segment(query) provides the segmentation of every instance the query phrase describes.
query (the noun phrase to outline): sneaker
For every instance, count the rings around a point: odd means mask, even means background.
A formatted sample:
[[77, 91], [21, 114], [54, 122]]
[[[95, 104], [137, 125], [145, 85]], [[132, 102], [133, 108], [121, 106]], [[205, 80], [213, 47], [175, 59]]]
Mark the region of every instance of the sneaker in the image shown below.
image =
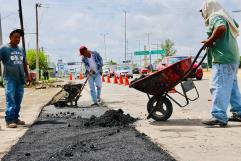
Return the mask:
[[19, 119], [18, 119], [13, 122], [17, 125], [25, 125], [25, 122]]
[[215, 119], [208, 119], [210, 120], [205, 120], [201, 122], [206, 125], [211, 126], [219, 125], [221, 127], [226, 127], [227, 125], [228, 124]]
[[7, 128], [17, 128], [17, 124], [13, 122], [7, 122], [6, 125]]
[[238, 116], [235, 112], [234, 114], [233, 112], [231, 117], [229, 117], [228, 121], [241, 122], [241, 116]]
[[100, 105], [98, 103], [95, 103], [91, 104], [91, 107], [98, 107]]

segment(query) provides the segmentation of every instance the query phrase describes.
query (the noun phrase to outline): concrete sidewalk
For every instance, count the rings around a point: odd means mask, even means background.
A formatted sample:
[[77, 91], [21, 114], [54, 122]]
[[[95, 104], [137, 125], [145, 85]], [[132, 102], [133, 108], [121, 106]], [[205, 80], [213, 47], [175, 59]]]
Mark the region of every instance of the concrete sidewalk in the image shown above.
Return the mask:
[[3, 157], [18, 140], [20, 137], [24, 135], [24, 134], [36, 119], [38, 116], [43, 106], [61, 89], [59, 88], [55, 88], [39, 89], [37, 90], [33, 88], [25, 88], [25, 92], [21, 109], [20, 114], [21, 119], [25, 121], [27, 125], [23, 126], [19, 126], [19, 127], [14, 129], [6, 128], [5, 121], [4, 122], [5, 110], [5, 101], [4, 88], [0, 88], [0, 127], [1, 125], [0, 132], [0, 159]]

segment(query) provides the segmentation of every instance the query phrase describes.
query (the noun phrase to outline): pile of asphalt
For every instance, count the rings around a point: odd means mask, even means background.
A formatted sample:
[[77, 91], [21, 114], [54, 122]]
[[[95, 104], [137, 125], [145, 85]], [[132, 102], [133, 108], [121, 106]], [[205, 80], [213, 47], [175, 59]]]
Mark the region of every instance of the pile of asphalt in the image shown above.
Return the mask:
[[122, 109], [117, 109], [119, 110], [109, 110], [104, 113], [104, 114], [99, 117], [91, 116], [90, 120], [85, 123], [85, 126], [97, 125], [103, 127], [123, 126], [128, 125], [134, 122], [138, 119], [132, 117], [128, 114], [125, 115]]
[[54, 113], [46, 107], [36, 122], [25, 134], [18, 142], [17, 144], [12, 147], [11, 151], [2, 158], [3, 161], [17, 160], [26, 161], [77, 161], [81, 160], [86, 161], [121, 161], [125, 160], [132, 161], [176, 161], [169, 154], [153, 143], [147, 138], [145, 134], [137, 132], [133, 127], [128, 125], [136, 120], [129, 115], [125, 115], [121, 109], [116, 111], [112, 110], [108, 111], [99, 117], [92, 116], [88, 119], [84, 118], [78, 114], [78, 109], [69, 109], [62, 112]]

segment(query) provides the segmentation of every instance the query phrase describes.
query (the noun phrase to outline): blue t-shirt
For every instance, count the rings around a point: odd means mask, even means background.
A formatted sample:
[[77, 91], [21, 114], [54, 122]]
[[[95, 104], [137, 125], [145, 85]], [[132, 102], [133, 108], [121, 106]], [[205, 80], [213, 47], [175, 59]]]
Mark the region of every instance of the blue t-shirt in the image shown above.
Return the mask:
[[4, 67], [4, 72], [3, 74], [4, 80], [14, 80], [18, 82], [16, 83], [24, 84], [25, 82], [24, 63], [25, 61], [26, 63], [26, 55], [22, 48], [17, 47], [15, 48], [10, 46], [12, 45], [8, 44], [0, 47], [0, 59], [3, 63]]

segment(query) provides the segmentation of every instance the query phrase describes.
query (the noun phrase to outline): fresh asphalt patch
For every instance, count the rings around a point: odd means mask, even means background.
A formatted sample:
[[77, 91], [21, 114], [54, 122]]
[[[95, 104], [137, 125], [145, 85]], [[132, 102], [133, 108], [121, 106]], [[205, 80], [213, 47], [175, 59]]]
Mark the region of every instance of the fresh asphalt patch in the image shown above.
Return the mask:
[[131, 123], [135, 122], [137, 119], [133, 118], [129, 115], [124, 113], [121, 109], [117, 110], [108, 110], [102, 107], [90, 108], [72, 108], [68, 107], [64, 108], [56, 108], [52, 106], [47, 106], [42, 111], [38, 119], [18, 142], [17, 144], [13, 146], [10, 152], [3, 157], [2, 161], [36, 161], [40, 160], [45, 161], [81, 161], [79, 160], [86, 161], [175, 161], [175, 159], [157, 145], [151, 142], [146, 135], [135, 130]]

